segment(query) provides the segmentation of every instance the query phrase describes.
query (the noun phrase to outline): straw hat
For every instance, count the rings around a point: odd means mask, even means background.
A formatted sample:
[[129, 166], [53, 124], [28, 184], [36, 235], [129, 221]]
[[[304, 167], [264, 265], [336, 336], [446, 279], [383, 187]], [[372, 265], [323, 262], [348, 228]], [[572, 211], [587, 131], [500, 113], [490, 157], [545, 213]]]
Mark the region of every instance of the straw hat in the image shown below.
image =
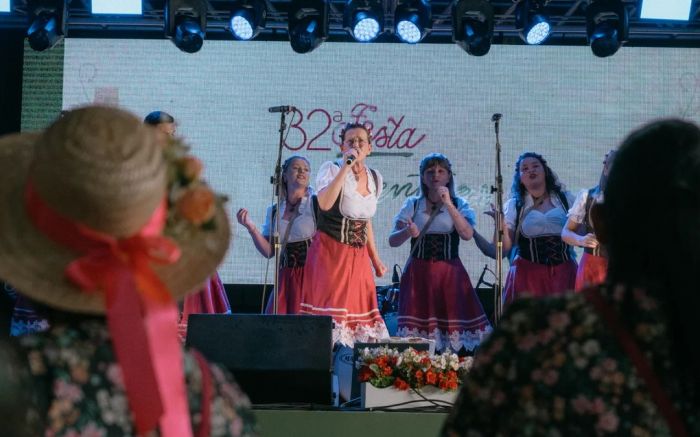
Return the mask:
[[[45, 204], [63, 216], [106, 234], [119, 238], [132, 236], [145, 225], [166, 194], [167, 162], [154, 130], [129, 113], [115, 108], [89, 107], [71, 111], [42, 133], [12, 135], [0, 138], [0, 206], [0, 277], [10, 283], [26, 296], [52, 307], [74, 312], [101, 314], [105, 312], [104, 293], [82, 291], [65, 277], [66, 266], [80, 255], [56, 243], [36, 229], [26, 213], [24, 193], [29, 180]], [[180, 248], [181, 256], [175, 264], [152, 267], [176, 300], [197, 289], [215, 269], [224, 257], [230, 238], [229, 222], [223, 209], [217, 205], [212, 230], [197, 229], [180, 235], [170, 235]]]

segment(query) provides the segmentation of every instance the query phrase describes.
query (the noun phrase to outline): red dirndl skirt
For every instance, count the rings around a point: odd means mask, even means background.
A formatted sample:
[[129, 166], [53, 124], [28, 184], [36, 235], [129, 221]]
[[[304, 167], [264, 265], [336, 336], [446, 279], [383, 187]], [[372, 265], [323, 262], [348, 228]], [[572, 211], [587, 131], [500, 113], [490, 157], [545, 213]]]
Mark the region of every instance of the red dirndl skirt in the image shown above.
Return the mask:
[[355, 342], [373, 342], [390, 337], [378, 308], [376, 290], [367, 247], [356, 248], [339, 242], [322, 231], [317, 231], [308, 250], [304, 272], [303, 290], [300, 308], [300, 313], [304, 314], [332, 316], [335, 324], [333, 331], [333, 341], [352, 348]]
[[186, 335], [188, 318], [190, 314], [198, 314], [202, 313], [211, 314], [231, 314], [231, 308], [225, 290], [224, 286], [217, 272], [215, 272], [206, 282], [203, 288], [197, 292], [188, 295], [184, 298], [183, 309], [178, 329], [181, 338], [184, 342]]
[[[300, 309], [301, 297], [304, 274], [304, 266], [297, 267], [281, 267], [279, 275], [279, 286], [277, 314], [298, 314]], [[265, 310], [265, 314], [274, 314], [274, 293], [269, 298]]]
[[506, 304], [523, 295], [541, 297], [561, 294], [574, 289], [577, 269], [577, 263], [573, 260], [569, 260], [561, 264], [553, 266], [535, 263], [517, 256], [510, 268], [505, 282], [503, 300]]
[[401, 279], [399, 298], [398, 335], [405, 337], [419, 337], [433, 339], [436, 343], [436, 350], [448, 350], [458, 351], [463, 348], [470, 351], [475, 349], [491, 330], [491, 326], [476, 293], [471, 284], [470, 279], [460, 259], [444, 260], [426, 260], [411, 258]]
[[600, 284], [604, 282], [607, 275], [608, 259], [604, 257], [594, 255], [584, 252], [579, 263], [575, 283], [575, 290], [580, 291], [591, 286]]

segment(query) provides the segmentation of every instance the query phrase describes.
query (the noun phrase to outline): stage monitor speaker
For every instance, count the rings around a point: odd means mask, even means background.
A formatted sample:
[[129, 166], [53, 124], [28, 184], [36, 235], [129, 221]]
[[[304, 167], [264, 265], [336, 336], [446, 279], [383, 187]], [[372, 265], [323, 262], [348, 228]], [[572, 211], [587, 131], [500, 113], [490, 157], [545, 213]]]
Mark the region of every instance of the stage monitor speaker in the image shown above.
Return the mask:
[[491, 323], [493, 323], [494, 317], [494, 287], [487, 287], [483, 288], [479, 287], [476, 291], [485, 313]]
[[193, 314], [189, 316], [186, 344], [198, 350], [210, 361], [221, 364], [232, 372], [236, 380], [254, 404], [287, 403], [313, 403], [327, 405], [332, 403], [331, 373], [332, 363], [332, 318], [328, 316], [224, 314]]

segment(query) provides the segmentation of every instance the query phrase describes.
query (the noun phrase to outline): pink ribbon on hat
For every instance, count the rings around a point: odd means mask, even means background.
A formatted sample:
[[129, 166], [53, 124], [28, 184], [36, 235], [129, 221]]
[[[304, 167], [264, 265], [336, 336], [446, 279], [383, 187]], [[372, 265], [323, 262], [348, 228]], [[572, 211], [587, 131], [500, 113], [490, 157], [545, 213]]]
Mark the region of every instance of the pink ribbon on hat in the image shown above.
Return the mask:
[[119, 239], [66, 218], [47, 205], [29, 182], [25, 191], [25, 207], [32, 222], [39, 231], [56, 242], [81, 254], [66, 267], [65, 275], [86, 293], [104, 289], [107, 321], [117, 359], [121, 368], [128, 401], [134, 415], [137, 432], [142, 435], [160, 426], [160, 434], [164, 436], [191, 437], [192, 433], [186, 392], [181, 345], [177, 335], [178, 310], [167, 288], [151, 268], [152, 263], [171, 264], [177, 261], [182, 253], [174, 241], [161, 235], [167, 214], [167, 204], [164, 198], [147, 222], [134, 236]]

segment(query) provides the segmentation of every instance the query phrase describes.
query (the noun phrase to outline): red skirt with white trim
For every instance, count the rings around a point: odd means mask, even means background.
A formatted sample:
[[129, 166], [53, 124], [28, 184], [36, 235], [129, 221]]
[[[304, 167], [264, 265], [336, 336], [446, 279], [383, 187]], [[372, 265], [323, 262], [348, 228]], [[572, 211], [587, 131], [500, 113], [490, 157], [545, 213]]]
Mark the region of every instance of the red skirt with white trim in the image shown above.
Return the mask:
[[577, 263], [573, 260], [569, 260], [561, 264], [553, 266], [535, 263], [517, 256], [510, 268], [505, 282], [503, 299], [504, 303], [510, 303], [515, 299], [525, 295], [539, 297], [559, 295], [574, 289], [577, 269]]
[[339, 242], [322, 231], [317, 231], [308, 250], [304, 273], [304, 282], [300, 310], [301, 314], [321, 315], [332, 316], [335, 324], [333, 331], [333, 341], [352, 348], [355, 342], [373, 342], [390, 337], [378, 308], [376, 290], [367, 247], [356, 248]]
[[584, 252], [579, 263], [575, 283], [575, 290], [580, 291], [586, 288], [603, 283], [606, 279], [608, 264], [608, 259], [604, 257], [594, 255]]
[[433, 339], [436, 343], [436, 350], [448, 350], [458, 351], [463, 348], [470, 351], [475, 349], [491, 330], [491, 326], [476, 293], [471, 284], [470, 279], [460, 259], [444, 260], [426, 260], [411, 258], [401, 279], [399, 298], [398, 335], [405, 337], [419, 337]]
[[[277, 314], [298, 314], [300, 309], [301, 296], [304, 277], [304, 266], [297, 267], [281, 267], [279, 275], [279, 292], [277, 297], [278, 301]], [[265, 310], [265, 314], [274, 314], [274, 295], [271, 295], [268, 300], [267, 305]]]

